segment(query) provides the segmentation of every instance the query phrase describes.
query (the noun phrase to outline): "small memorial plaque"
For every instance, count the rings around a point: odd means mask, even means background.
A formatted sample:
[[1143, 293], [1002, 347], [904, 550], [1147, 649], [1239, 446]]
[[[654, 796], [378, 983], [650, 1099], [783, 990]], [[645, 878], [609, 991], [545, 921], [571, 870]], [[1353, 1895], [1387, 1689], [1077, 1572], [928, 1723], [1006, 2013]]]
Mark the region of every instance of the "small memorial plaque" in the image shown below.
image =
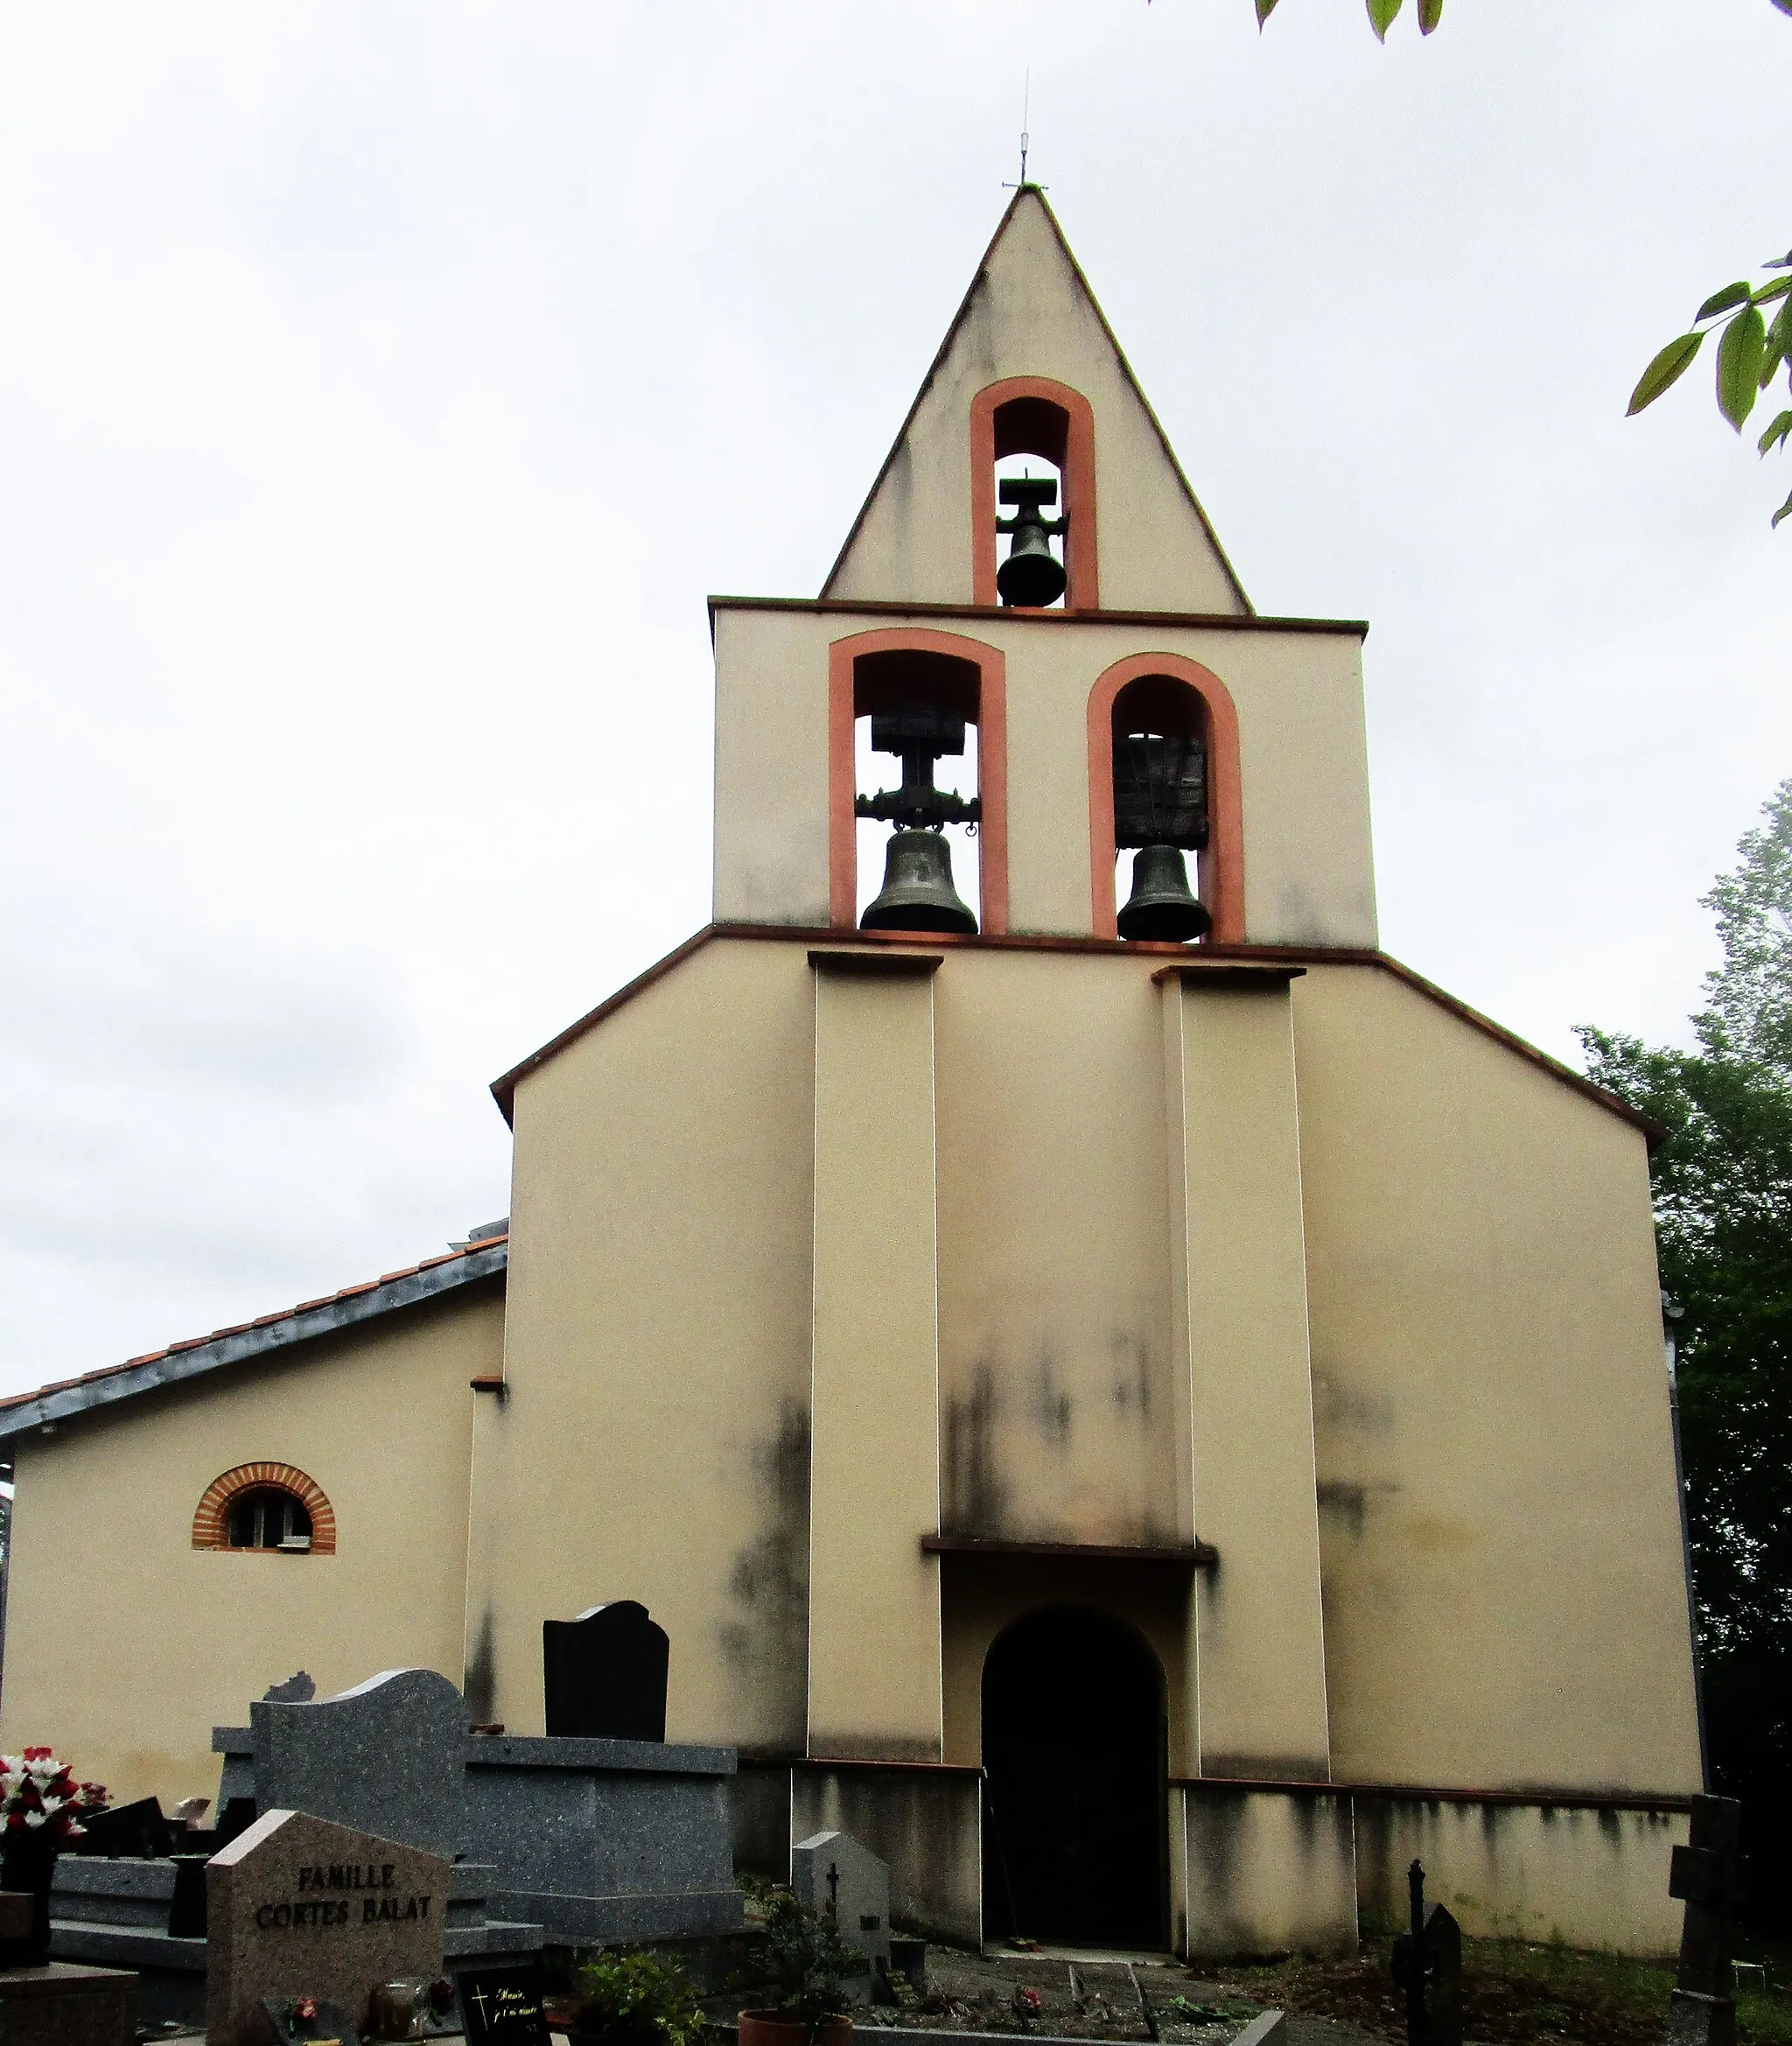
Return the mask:
[[467, 2046], [550, 2046], [544, 1999], [545, 1982], [539, 1967], [456, 1971], [455, 1976]]
[[436, 1856], [304, 1814], [278, 1810], [268, 1812], [215, 1856], [207, 1867], [206, 2028], [210, 2046], [256, 2046], [264, 2037], [263, 1999], [304, 1999], [345, 2010], [350, 2028], [362, 2028], [373, 1988], [396, 1978], [431, 1979], [440, 1973], [451, 1865]]

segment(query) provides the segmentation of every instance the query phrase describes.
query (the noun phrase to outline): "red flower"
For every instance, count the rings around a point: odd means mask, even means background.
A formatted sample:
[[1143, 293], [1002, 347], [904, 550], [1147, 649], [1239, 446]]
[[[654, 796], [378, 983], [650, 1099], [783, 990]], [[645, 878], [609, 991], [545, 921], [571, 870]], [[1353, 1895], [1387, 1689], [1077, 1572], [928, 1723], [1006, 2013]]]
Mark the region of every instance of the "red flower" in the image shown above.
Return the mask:
[[318, 2003], [316, 1998], [307, 1995], [296, 1999], [294, 2004], [294, 2014], [302, 2021], [308, 2021], [317, 2019], [318, 2012]]

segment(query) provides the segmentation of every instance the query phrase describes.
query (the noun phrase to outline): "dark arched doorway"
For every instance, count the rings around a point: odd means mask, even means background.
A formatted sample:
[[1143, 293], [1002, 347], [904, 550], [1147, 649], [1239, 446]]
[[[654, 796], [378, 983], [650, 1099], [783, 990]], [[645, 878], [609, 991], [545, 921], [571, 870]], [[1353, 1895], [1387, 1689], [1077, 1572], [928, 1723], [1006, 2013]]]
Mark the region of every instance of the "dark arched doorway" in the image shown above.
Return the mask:
[[985, 1660], [981, 1692], [984, 1776], [984, 1921], [986, 1938], [1014, 1936], [1123, 1947], [1159, 1948], [1168, 1936], [1166, 1881], [1166, 1722], [1162, 1671], [1152, 1651], [1130, 1628], [1095, 1612], [1066, 1608], [1036, 1613], [1012, 1624], [996, 1640]]

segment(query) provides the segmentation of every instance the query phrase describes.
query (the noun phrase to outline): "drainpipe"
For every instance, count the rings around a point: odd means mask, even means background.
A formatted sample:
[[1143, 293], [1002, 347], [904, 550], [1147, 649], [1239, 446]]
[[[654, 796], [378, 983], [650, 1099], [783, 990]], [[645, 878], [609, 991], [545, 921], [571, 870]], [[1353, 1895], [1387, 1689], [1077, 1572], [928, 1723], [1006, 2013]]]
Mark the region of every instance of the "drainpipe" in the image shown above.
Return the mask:
[[1677, 1393], [1677, 1337], [1676, 1325], [1684, 1316], [1684, 1310], [1664, 1291], [1661, 1294], [1664, 1351], [1667, 1374], [1689, 1630], [1695, 1682], [1695, 1696], [1702, 1785], [1709, 1795], [1711, 1785], [1700, 1651], [1690, 1552], [1690, 1531]]

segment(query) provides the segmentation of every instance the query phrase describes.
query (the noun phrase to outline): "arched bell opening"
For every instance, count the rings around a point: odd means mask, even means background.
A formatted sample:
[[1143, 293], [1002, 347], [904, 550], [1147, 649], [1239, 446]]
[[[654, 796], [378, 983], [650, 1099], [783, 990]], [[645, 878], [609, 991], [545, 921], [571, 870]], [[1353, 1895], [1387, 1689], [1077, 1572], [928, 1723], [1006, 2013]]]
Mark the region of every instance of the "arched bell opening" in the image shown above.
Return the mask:
[[[1097, 937], [1237, 945], [1245, 942], [1243, 837], [1238, 715], [1227, 685], [1210, 669], [1179, 655], [1158, 652], [1129, 655], [1101, 673], [1091, 689], [1087, 709], [1091, 931]], [[1144, 914], [1116, 916], [1118, 900]]]
[[1098, 606], [1096, 562], [1093, 413], [1087, 399], [1068, 387], [1042, 377], [1006, 378], [976, 395], [970, 411], [973, 592], [976, 604], [1029, 609], [1093, 609]]
[[1063, 407], [1044, 397], [1020, 396], [996, 407], [992, 422], [996, 480], [997, 592], [1004, 606], [1026, 609], [1063, 608], [1069, 583], [1065, 558], [1068, 523], [1065, 471], [1068, 448], [1069, 417]]
[[980, 928], [975, 909], [981, 894], [979, 760], [980, 668], [971, 660], [927, 649], [898, 648], [861, 654], [853, 662], [857, 919], [861, 928], [972, 935]]
[[1099, 1610], [1065, 1607], [1034, 1612], [1008, 1626], [987, 1652], [982, 1678], [982, 1751], [984, 1762], [983, 1902], [984, 1939], [1015, 1937], [1109, 1947], [1161, 1949], [1167, 1942], [1167, 1726], [1164, 1671], [1154, 1652], [1132, 1628]]
[[941, 835], [956, 877], [955, 894], [975, 907], [982, 933], [1002, 935], [1008, 928], [1005, 776], [1005, 662], [999, 649], [967, 635], [915, 625], [854, 633], [831, 643], [829, 651], [829, 921], [836, 931], [858, 928], [862, 912], [881, 893], [892, 816], [858, 816], [858, 797], [895, 794], [907, 776], [901, 753], [879, 753], [869, 721], [910, 710], [963, 720], [962, 752], [934, 756], [945, 793], [977, 806], [976, 832], [947, 823]]
[[1116, 863], [1130, 866], [1130, 891], [1116, 886], [1116, 934], [1125, 940], [1177, 942], [1194, 942], [1210, 934], [1214, 919], [1188, 863], [1207, 854], [1210, 836], [1208, 791], [1209, 723], [1204, 701], [1189, 684], [1167, 675], [1146, 674], [1126, 683], [1114, 697], [1110, 721]]

